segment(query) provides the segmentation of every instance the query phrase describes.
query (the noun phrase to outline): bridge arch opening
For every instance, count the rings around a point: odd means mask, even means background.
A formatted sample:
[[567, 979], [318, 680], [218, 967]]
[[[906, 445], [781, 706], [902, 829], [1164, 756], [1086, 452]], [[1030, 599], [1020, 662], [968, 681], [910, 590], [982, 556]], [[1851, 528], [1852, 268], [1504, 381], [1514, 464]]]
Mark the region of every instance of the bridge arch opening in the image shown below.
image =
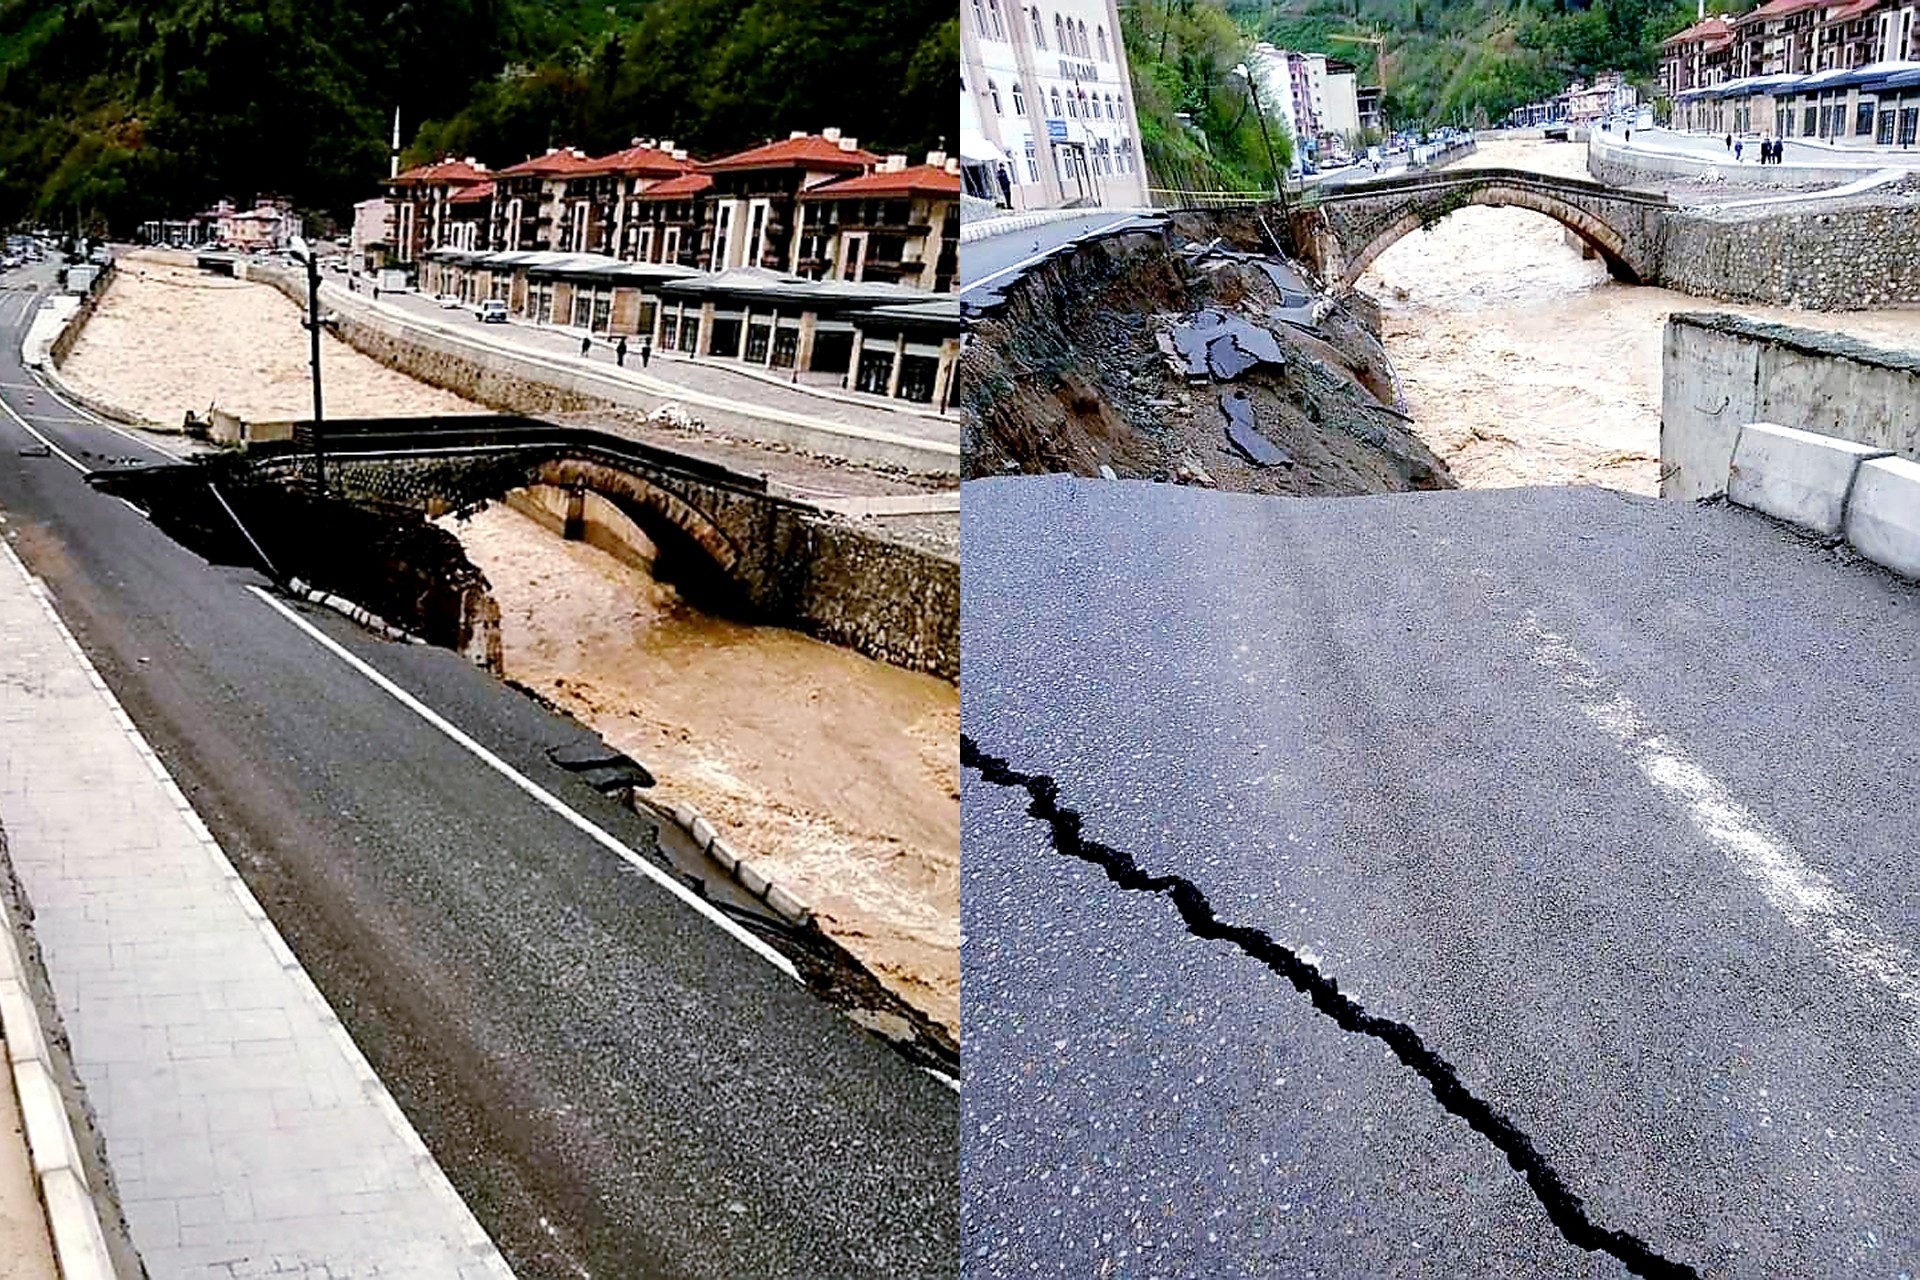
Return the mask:
[[1540, 190], [1489, 183], [1450, 191], [1443, 200], [1414, 202], [1407, 210], [1373, 233], [1357, 250], [1351, 250], [1341, 273], [1342, 286], [1352, 288], [1381, 254], [1413, 231], [1435, 226], [1460, 210], [1467, 207], [1516, 208], [1538, 212], [1562, 226], [1604, 263], [1610, 276], [1621, 283], [1640, 284], [1645, 282], [1633, 264], [1624, 238], [1601, 218]]
[[739, 618], [750, 613], [747, 587], [740, 577], [740, 549], [712, 518], [672, 492], [630, 472], [563, 457], [541, 464], [524, 491], [527, 497], [509, 505], [541, 507], [549, 514], [535, 517], [564, 536], [588, 542], [674, 588], [688, 604], [704, 612]]

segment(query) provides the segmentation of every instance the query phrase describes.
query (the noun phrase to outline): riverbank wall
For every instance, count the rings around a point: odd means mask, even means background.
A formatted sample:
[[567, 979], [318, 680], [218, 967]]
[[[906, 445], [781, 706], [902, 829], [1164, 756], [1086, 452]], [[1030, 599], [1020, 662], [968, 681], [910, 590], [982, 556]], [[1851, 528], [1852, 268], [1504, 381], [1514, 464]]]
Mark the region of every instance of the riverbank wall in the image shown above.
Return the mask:
[[[1679, 179], [1705, 180], [1730, 186], [1785, 190], [1840, 186], [1867, 176], [1877, 166], [1861, 162], [1824, 165], [1795, 164], [1761, 165], [1752, 160], [1736, 161], [1730, 153], [1719, 159], [1679, 151], [1665, 152], [1647, 146], [1627, 147], [1621, 138], [1609, 133], [1594, 133], [1588, 137], [1587, 168], [1591, 177], [1611, 185], [1630, 187], [1661, 186]], [[1751, 144], [1746, 154], [1753, 156]]]
[[1724, 492], [1741, 428], [1751, 423], [1775, 423], [1893, 452], [1920, 461], [1920, 354], [1879, 349], [1840, 334], [1770, 324], [1725, 314], [1679, 313], [1669, 318], [1664, 335], [1661, 436], [1661, 496], [1693, 500]]
[[[694, 391], [664, 393], [639, 386], [633, 377], [449, 332], [378, 307], [329, 283], [321, 290], [326, 325], [358, 352], [416, 380], [504, 412], [537, 415], [579, 411], [623, 410], [650, 413], [670, 400], [683, 404], [713, 433], [869, 466], [917, 474], [952, 475], [958, 471], [958, 446], [938, 440], [853, 426], [772, 409], [742, 413]], [[277, 265], [242, 262], [237, 271], [244, 278], [270, 285], [303, 309], [307, 306], [305, 277]]]
[[1738, 216], [1677, 211], [1666, 218], [1658, 283], [1681, 292], [1724, 300], [1836, 311], [1920, 302], [1920, 207], [1884, 205], [1836, 205], [1825, 208], [1798, 204], [1776, 211], [1754, 211]]

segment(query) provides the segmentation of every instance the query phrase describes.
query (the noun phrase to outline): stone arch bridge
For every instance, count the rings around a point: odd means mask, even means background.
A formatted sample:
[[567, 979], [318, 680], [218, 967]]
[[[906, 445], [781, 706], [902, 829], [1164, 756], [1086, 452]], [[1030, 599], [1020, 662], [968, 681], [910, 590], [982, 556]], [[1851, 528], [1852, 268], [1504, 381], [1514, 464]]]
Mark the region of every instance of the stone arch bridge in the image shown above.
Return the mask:
[[1620, 189], [1589, 180], [1550, 176], [1526, 170], [1492, 169], [1447, 169], [1323, 190], [1292, 212], [1294, 242], [1307, 262], [1329, 286], [1350, 289], [1379, 254], [1411, 231], [1431, 226], [1458, 209], [1471, 205], [1519, 207], [1534, 210], [1558, 221], [1600, 257], [1616, 280], [1650, 284], [1659, 278], [1662, 236], [1673, 205], [1664, 195]]
[[[805, 502], [770, 491], [766, 478], [610, 434], [508, 416], [327, 421], [319, 443], [327, 488], [358, 503], [406, 508], [434, 517], [502, 499], [514, 489], [542, 486], [572, 494], [596, 493], [641, 530], [658, 551], [654, 572], [704, 608], [751, 620], [791, 626], [900, 666], [957, 679], [958, 565], [950, 560], [876, 536]], [[291, 441], [255, 454], [253, 470], [259, 477], [312, 480], [315, 466], [311, 426], [301, 423]], [[568, 524], [579, 518], [577, 501], [567, 512]]]

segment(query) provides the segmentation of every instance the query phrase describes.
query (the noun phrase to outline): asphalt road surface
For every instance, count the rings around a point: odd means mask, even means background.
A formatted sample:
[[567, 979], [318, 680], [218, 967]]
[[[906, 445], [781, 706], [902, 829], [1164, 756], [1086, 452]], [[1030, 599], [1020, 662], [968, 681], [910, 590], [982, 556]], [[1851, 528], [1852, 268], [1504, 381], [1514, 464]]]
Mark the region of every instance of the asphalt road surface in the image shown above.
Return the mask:
[[1908, 1276], [1920, 1274], [1920, 960], [1920, 871], [1916, 867], [1920, 589], [1748, 512], [1571, 487], [1297, 500], [1036, 476], [964, 487], [964, 1042], [962, 1252], [967, 1276]]
[[[61, 614], [214, 832], [463, 1195], [524, 1280], [548, 1277], [944, 1276], [957, 1268], [955, 1094], [519, 790], [300, 631], [248, 590], [257, 574], [205, 564], [55, 456], [22, 456], [35, 439], [11, 416], [0, 412], [0, 511], [23, 559], [47, 581]], [[653, 827], [549, 762], [546, 747], [577, 741], [580, 731], [446, 651], [380, 642], [330, 612], [301, 610], [314, 624], [515, 767], [638, 850], [651, 845]], [[18, 364], [26, 307], [16, 272], [0, 295], [0, 400], [86, 465], [163, 455], [56, 402]]]
[[971, 294], [980, 294], [1017, 276], [1018, 270], [1039, 261], [1050, 252], [1084, 235], [1123, 226], [1136, 221], [1151, 221], [1151, 216], [1100, 208], [1075, 216], [963, 244], [960, 250], [960, 295], [964, 301], [980, 301]]

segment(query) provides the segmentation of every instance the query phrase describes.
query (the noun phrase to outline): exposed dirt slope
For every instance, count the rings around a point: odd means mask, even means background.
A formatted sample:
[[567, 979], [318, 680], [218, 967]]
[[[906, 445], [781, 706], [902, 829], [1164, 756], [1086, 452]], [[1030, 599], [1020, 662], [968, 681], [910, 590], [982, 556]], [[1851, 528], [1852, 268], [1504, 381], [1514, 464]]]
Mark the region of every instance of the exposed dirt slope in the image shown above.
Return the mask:
[[1325, 299], [1275, 248], [1257, 215], [1179, 215], [1162, 231], [1131, 232], [1097, 240], [1036, 266], [989, 311], [975, 316], [962, 362], [965, 464], [967, 476], [1060, 471], [1175, 481], [1265, 493], [1335, 495], [1455, 487], [1445, 464], [1410, 430], [1383, 349], [1354, 307]]

